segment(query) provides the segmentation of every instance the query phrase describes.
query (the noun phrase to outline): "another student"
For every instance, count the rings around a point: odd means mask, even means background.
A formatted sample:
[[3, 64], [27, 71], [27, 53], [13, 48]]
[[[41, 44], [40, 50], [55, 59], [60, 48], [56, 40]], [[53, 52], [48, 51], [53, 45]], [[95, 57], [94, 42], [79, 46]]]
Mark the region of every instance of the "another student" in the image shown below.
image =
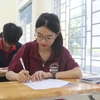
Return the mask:
[[[78, 64], [75, 61], [72, 57], [68, 50], [64, 47], [63, 46], [63, 42], [60, 25], [60, 22], [58, 18], [55, 14], [51, 13], [42, 13], [38, 19], [37, 19], [35, 27], [36, 29], [35, 31], [36, 39], [35, 41], [27, 43], [24, 45], [22, 47], [17, 53], [11, 62], [9, 66], [9, 70], [6, 74], [6, 78], [9, 80], [16, 80], [20, 82], [24, 82], [30, 79], [33, 81], [38, 81], [49, 78], [80, 78], [82, 75], [81, 71]], [[20, 61], [20, 58], [22, 58], [25, 65], [26, 70], [23, 70], [23, 67]]]
[[4, 69], [8, 69], [9, 64], [13, 57], [22, 45], [22, 44], [18, 42], [20, 38], [22, 35], [22, 29], [14, 24], [12, 23], [8, 23], [3, 26], [3, 31], [0, 35], [0, 68]]

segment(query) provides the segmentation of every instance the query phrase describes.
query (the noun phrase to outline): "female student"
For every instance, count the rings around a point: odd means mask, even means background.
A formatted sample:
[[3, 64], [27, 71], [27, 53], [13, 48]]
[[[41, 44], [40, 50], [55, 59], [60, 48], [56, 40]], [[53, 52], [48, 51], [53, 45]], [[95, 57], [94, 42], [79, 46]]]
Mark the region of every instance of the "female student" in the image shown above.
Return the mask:
[[[9, 70], [6, 74], [7, 79], [10, 80], [16, 80], [20, 82], [24, 82], [30, 79], [33, 81], [38, 81], [49, 78], [80, 78], [82, 75], [79, 66], [72, 57], [69, 52], [64, 46], [63, 48], [63, 42], [60, 25], [60, 22], [58, 18], [55, 14], [51, 13], [42, 13], [38, 19], [37, 19], [35, 27], [36, 27], [35, 33], [36, 37], [36, 40], [32, 42], [27, 43], [21, 47], [21, 48], [17, 53], [11, 62], [9, 66]], [[20, 60], [21, 57], [24, 63], [23, 65]], [[25, 69], [24, 71], [23, 67], [25, 65]]]

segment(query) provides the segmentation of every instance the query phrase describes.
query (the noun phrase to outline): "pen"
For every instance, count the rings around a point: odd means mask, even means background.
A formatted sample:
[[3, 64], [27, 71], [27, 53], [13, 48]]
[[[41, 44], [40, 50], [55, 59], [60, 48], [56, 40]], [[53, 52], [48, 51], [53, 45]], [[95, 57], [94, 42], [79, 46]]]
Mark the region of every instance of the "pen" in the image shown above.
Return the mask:
[[85, 82], [95, 84], [100, 84], [100, 81], [95, 81], [88, 79], [81, 79], [78, 81]]
[[[26, 70], [22, 57], [21, 59], [20, 57], [20, 61], [22, 66], [24, 70]], [[27, 81], [28, 83], [29, 79], [29, 77]]]
[[96, 84], [100, 84], [100, 82], [96, 82]]
[[20, 61], [22, 66], [24, 70], [26, 70], [25, 67], [24, 63], [22, 58], [20, 58]]

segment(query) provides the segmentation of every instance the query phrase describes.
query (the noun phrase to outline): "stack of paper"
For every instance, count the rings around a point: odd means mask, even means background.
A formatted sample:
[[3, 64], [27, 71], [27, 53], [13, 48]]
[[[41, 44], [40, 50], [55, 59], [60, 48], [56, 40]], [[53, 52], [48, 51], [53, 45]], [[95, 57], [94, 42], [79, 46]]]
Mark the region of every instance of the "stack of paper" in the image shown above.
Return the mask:
[[89, 77], [81, 78], [80, 81], [82, 82], [86, 82], [91, 83], [100, 84], [100, 75], [96, 76], [97, 75]]

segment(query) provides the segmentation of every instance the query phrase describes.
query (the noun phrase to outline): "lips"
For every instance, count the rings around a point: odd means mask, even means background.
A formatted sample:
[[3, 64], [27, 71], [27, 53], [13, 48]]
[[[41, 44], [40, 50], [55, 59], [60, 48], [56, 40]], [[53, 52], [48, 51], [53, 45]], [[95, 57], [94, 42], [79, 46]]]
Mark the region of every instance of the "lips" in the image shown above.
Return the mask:
[[48, 45], [41, 44], [42, 47], [46, 47]]

